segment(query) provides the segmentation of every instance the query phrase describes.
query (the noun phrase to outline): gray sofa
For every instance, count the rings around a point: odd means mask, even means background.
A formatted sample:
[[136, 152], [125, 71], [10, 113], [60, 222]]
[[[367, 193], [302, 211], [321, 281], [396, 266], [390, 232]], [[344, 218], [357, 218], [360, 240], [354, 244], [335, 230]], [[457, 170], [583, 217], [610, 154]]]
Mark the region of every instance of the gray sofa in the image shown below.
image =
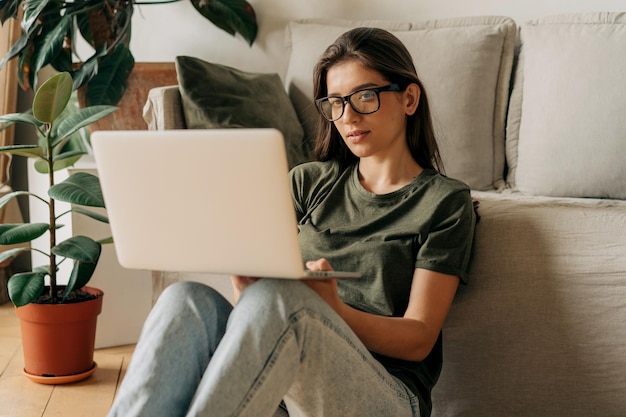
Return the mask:
[[[311, 68], [320, 51], [348, 27], [367, 24], [384, 27], [396, 33], [409, 47], [430, 96], [448, 175], [468, 182], [480, 203], [475, 252], [469, 285], [460, 288], [444, 329], [444, 369], [433, 395], [433, 417], [551, 416], [626, 416], [626, 121], [626, 15], [615, 13], [551, 16], [531, 22], [518, 23], [503, 17], [474, 17], [423, 22], [358, 22], [307, 20], [288, 24], [289, 59], [286, 72], [280, 75], [308, 138], [312, 135]], [[185, 97], [176, 85], [151, 90], [144, 114], [151, 129], [185, 128]], [[155, 297], [166, 284], [181, 279], [208, 280], [227, 292], [230, 286], [225, 279], [193, 274], [154, 271]]]

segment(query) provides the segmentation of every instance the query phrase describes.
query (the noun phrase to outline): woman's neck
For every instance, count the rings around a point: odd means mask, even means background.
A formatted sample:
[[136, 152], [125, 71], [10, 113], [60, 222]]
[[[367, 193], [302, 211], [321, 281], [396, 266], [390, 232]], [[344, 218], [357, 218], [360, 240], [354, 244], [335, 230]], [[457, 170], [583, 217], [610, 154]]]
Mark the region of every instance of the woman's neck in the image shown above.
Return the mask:
[[358, 172], [360, 184], [367, 190], [376, 194], [386, 194], [397, 190], [408, 184], [416, 178], [424, 169], [409, 155], [407, 157], [403, 157], [398, 160], [392, 160], [388, 159], [382, 160], [377, 160], [373, 158], [361, 158], [359, 162]]

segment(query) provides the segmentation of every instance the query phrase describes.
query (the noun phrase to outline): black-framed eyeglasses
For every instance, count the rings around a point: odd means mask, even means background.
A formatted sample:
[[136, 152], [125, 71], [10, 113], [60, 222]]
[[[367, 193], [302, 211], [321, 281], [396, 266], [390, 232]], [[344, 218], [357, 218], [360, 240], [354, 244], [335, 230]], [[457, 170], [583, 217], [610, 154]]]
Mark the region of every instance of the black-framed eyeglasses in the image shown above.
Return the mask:
[[339, 119], [344, 115], [345, 103], [349, 103], [353, 110], [360, 114], [370, 114], [379, 110], [380, 106], [380, 102], [379, 93], [387, 91], [403, 91], [398, 84], [391, 84], [386, 86], [377, 87], [362, 89], [345, 96], [330, 96], [321, 98], [316, 100], [317, 107], [322, 116], [331, 122]]

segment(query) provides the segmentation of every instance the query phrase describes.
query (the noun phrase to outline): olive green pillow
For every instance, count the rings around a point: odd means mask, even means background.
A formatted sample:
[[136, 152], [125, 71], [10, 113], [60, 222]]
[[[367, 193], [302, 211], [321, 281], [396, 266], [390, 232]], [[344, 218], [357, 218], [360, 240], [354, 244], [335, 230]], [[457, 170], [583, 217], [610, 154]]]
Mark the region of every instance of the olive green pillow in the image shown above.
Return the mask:
[[184, 116], [187, 128], [192, 129], [223, 128], [275, 128], [281, 131], [285, 139], [288, 162], [290, 168], [309, 159], [303, 143], [304, 132], [295, 111], [278, 74], [262, 73], [250, 73], [226, 66], [207, 62], [194, 57], [178, 56], [175, 60]]

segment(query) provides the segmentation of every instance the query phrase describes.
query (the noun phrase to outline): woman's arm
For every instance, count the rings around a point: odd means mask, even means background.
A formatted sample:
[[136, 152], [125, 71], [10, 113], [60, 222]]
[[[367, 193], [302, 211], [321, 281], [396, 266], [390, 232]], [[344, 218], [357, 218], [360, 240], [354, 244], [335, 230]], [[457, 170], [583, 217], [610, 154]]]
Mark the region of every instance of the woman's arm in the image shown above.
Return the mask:
[[[336, 280], [322, 281], [307, 281], [307, 284], [331, 305], [353, 330], [369, 350], [387, 356], [406, 360], [417, 361], [423, 360], [431, 351], [439, 335], [455, 295], [459, 282], [458, 277], [423, 269], [415, 269], [408, 307], [403, 317], [385, 317], [363, 312], [350, 307], [338, 298]], [[326, 260], [319, 260], [307, 264], [308, 269], [332, 269]]]

